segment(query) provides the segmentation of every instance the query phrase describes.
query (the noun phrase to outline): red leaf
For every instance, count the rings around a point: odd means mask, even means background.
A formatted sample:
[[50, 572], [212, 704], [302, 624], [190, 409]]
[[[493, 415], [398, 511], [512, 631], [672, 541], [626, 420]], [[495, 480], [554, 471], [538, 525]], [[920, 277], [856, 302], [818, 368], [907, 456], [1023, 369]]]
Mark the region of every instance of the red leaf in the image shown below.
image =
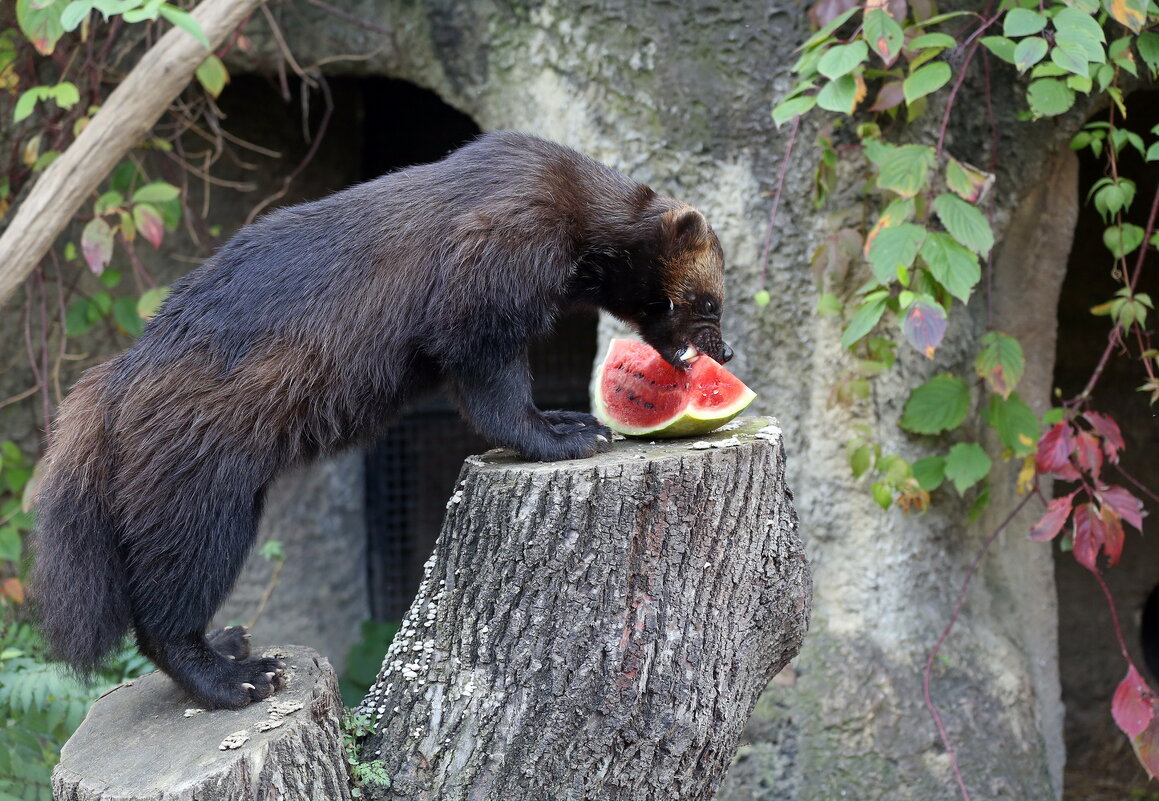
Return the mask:
[[164, 224], [159, 212], [151, 204], [139, 203], [133, 207], [133, 220], [137, 229], [155, 248], [159, 248], [162, 242], [164, 234]]
[[1103, 446], [1108, 462], [1118, 463], [1118, 451], [1125, 448], [1125, 443], [1117, 423], [1109, 416], [1092, 411], [1087, 411], [1082, 415], [1092, 427], [1103, 439]]
[[87, 265], [95, 274], [100, 275], [112, 257], [113, 241], [113, 231], [103, 218], [97, 217], [89, 222], [82, 231], [81, 242], [82, 252]]
[[1110, 507], [1124, 520], [1142, 533], [1142, 518], [1145, 514], [1141, 500], [1124, 488], [1119, 486], [1111, 486], [1097, 490], [1096, 496], [1102, 505]]
[[1103, 550], [1107, 557], [1111, 566], [1117, 564], [1121, 555], [1124, 542], [1124, 533], [1121, 520], [1116, 512], [1108, 506], [1103, 506], [1100, 510], [1099, 519], [1103, 529]]
[[1074, 449], [1074, 443], [1071, 433], [1071, 428], [1068, 422], [1064, 421], [1057, 423], [1045, 432], [1039, 440], [1036, 458], [1036, 467], [1040, 474], [1052, 473], [1062, 477], [1067, 469], [1071, 474], [1076, 472], [1069, 461], [1070, 456]]
[[1137, 737], [1132, 738], [1132, 745], [1140, 762], [1148, 774], [1149, 778], [1155, 778], [1159, 773], [1159, 718], [1153, 717], [1147, 729]]
[[946, 331], [947, 323], [945, 313], [940, 307], [919, 299], [913, 301], [906, 313], [902, 326], [903, 333], [908, 342], [921, 352], [928, 358], [932, 358]]
[[869, 110], [872, 111], [883, 111], [900, 105], [904, 99], [903, 85], [901, 81], [891, 81], [883, 84], [880, 89], [873, 104]]
[[1152, 691], [1133, 665], [1130, 665], [1126, 676], [1117, 687], [1112, 699], [1112, 714], [1116, 723], [1129, 737], [1134, 738], [1146, 731], [1154, 717], [1154, 707]]
[[1076, 490], [1068, 495], [1051, 500], [1048, 505], [1047, 510], [1037, 523], [1031, 528], [1030, 539], [1036, 541], [1048, 541], [1053, 539], [1059, 532], [1065, 523], [1071, 512], [1073, 499], [1079, 490]]
[[1097, 562], [1098, 554], [1104, 538], [1101, 521], [1092, 503], [1086, 503], [1075, 508], [1073, 513], [1074, 523], [1074, 532], [1073, 553], [1078, 562], [1092, 572], [1098, 572]]
[[809, 8], [808, 15], [814, 29], [820, 29], [849, 9], [858, 5], [860, 0], [818, 0]]
[[1098, 440], [1094, 435], [1086, 431], [1080, 431], [1075, 438], [1077, 459], [1079, 467], [1092, 475], [1097, 479], [1101, 470], [1103, 459]]

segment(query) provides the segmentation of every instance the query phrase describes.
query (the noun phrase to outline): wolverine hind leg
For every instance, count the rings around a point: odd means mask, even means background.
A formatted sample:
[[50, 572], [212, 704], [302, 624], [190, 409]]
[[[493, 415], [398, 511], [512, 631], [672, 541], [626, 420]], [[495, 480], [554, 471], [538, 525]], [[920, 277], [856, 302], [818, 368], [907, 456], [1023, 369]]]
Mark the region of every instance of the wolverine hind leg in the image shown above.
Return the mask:
[[191, 469], [175, 476], [165, 487], [168, 497], [145, 508], [126, 529], [135, 533], [125, 539], [134, 628], [141, 651], [204, 707], [238, 709], [270, 695], [283, 684], [283, 665], [277, 659], [251, 656], [247, 633], [240, 627], [229, 627], [204, 635], [210, 621], [232, 587], [255, 537], [264, 485], [254, 486], [267, 471], [226, 469], [219, 462], [204, 470]]

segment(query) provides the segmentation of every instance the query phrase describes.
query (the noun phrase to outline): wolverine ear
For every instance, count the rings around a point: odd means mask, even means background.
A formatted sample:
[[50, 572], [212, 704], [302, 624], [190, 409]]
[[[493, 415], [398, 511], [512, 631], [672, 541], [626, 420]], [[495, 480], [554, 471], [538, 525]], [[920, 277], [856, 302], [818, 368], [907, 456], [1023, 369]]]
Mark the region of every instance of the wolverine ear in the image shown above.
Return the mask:
[[691, 248], [708, 236], [708, 225], [703, 213], [690, 207], [685, 209], [668, 211], [664, 216], [671, 243], [687, 248]]

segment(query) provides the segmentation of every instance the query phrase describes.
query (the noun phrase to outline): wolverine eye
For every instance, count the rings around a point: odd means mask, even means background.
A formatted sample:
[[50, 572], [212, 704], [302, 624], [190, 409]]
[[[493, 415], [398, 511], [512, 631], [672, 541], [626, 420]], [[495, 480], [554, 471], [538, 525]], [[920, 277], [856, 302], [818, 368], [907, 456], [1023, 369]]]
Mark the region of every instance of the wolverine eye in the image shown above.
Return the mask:
[[715, 302], [712, 298], [705, 298], [701, 303], [701, 310], [706, 314], [714, 314], [717, 310], [717, 306]]

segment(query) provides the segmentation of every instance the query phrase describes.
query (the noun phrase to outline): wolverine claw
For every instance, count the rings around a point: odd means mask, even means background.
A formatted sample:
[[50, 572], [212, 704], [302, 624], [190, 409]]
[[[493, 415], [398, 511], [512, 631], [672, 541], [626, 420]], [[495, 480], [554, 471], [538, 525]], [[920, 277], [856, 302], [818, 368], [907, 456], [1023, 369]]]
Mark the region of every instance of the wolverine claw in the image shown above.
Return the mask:
[[255, 685], [248, 683], [242, 683], [241, 686], [245, 689], [251, 691], [256, 690]]

